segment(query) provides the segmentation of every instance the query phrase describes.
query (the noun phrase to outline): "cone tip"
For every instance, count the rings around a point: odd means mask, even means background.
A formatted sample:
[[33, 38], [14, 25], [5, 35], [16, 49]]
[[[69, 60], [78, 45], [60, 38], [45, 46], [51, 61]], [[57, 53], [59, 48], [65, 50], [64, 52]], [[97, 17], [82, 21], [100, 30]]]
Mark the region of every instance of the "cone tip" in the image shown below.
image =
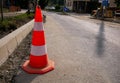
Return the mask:
[[39, 5], [36, 6], [35, 18], [35, 22], [42, 22], [43, 21], [42, 17], [42, 13], [41, 9]]

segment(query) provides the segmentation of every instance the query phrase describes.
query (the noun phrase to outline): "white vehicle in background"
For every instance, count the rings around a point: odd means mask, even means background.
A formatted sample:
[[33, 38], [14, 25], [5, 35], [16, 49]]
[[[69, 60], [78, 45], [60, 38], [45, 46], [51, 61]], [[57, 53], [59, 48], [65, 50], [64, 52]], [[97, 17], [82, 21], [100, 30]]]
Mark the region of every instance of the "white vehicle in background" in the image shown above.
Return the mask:
[[44, 9], [49, 10], [55, 10], [55, 7], [53, 6], [48, 6]]

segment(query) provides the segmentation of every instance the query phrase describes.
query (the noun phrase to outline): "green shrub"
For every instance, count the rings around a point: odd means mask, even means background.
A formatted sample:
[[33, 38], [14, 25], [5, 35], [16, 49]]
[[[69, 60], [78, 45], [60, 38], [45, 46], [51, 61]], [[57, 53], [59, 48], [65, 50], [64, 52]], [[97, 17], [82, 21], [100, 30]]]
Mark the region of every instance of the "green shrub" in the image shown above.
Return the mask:
[[17, 26], [14, 21], [12, 24], [10, 21], [9, 26], [9, 30], [13, 30], [17, 29]]
[[7, 31], [9, 27], [9, 21], [5, 20], [1, 22], [0, 25], [0, 30], [3, 31]]
[[27, 16], [27, 14], [22, 14], [20, 15], [16, 16], [15, 15], [14, 20], [24, 21], [24, 20]]
[[29, 13], [27, 17], [30, 19], [34, 18], [34, 17], [33, 13], [30, 13], [30, 15]]
[[17, 29], [17, 25], [20, 25], [24, 23], [22, 22], [27, 22], [28, 20], [33, 18], [34, 16], [34, 14], [28, 14], [30, 15], [24, 14], [19, 15], [17, 16], [4, 19], [1, 23], [0, 21], [0, 31], [6, 31], [11, 30], [9, 31]]
[[60, 5], [56, 5], [55, 7], [55, 11], [60, 11]]

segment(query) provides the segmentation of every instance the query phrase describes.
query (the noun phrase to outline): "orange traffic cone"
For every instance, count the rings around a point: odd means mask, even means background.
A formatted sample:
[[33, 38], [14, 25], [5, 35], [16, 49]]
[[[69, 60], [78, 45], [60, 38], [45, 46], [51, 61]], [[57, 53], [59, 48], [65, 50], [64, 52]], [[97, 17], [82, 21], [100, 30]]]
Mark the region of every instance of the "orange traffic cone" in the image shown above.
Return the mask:
[[41, 9], [38, 5], [36, 8], [35, 21], [33, 31], [32, 39], [32, 43], [30, 55], [30, 60], [27, 60], [22, 66], [23, 70], [24, 70], [29, 73], [36, 74], [43, 74], [50, 71], [54, 69], [54, 62], [48, 59], [46, 47], [45, 43], [44, 32], [43, 22]]

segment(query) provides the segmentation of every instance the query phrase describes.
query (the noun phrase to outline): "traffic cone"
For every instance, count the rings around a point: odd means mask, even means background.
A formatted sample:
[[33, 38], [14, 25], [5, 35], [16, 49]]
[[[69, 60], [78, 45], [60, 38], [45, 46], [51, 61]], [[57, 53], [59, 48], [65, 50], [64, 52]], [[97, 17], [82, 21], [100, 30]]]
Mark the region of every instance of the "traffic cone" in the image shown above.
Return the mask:
[[54, 69], [54, 62], [48, 59], [46, 47], [45, 42], [44, 30], [43, 23], [41, 8], [38, 6], [36, 7], [35, 20], [33, 31], [32, 39], [32, 43], [30, 55], [30, 60], [27, 60], [22, 66], [23, 70], [29, 73], [34, 74], [43, 74], [48, 72]]

